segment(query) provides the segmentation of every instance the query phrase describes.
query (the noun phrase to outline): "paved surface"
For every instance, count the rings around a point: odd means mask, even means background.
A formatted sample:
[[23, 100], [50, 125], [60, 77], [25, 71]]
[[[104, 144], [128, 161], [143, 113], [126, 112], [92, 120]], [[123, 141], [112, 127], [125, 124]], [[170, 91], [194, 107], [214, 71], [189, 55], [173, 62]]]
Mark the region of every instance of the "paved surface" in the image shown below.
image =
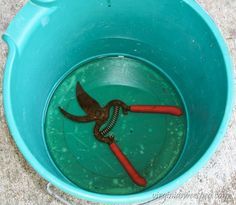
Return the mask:
[[[212, 158], [203, 169], [180, 188], [174, 192], [168, 197], [160, 199], [151, 204], [183, 204], [181, 205], [209, 204], [215, 205], [222, 204], [236, 204], [236, 116], [236, 108], [235, 106], [233, 116], [226, 135], [223, 141]], [[9, 133], [3, 117], [2, 108], [2, 99], [0, 99], [0, 105], [1, 109], [0, 116], [0, 205], [15, 204], [24, 205], [29, 204], [38, 205], [45, 204], [56, 205], [61, 203], [49, 195], [46, 191], [45, 187], [47, 183], [26, 163], [22, 156], [18, 151]], [[236, 0], [199, 0], [199, 3], [208, 11], [220, 28], [229, 46], [234, 62], [236, 62]], [[0, 34], [1, 36], [12, 18], [27, 0], [0, 0]], [[3, 67], [6, 59], [7, 51], [6, 45], [0, 40], [0, 64], [2, 68], [0, 74], [2, 80]], [[64, 196], [79, 204], [87, 204], [89, 203], [81, 200], [75, 200], [65, 195]]]

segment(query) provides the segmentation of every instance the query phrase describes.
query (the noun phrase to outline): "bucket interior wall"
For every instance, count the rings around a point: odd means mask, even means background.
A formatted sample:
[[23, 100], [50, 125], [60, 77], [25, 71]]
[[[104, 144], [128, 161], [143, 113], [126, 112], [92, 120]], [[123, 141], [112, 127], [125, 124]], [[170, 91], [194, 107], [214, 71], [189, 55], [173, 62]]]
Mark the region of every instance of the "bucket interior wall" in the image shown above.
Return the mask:
[[[71, 70], [73, 66], [89, 58], [109, 54], [124, 54], [139, 57], [156, 65], [163, 73], [169, 77], [178, 89], [182, 96], [185, 104], [188, 120], [188, 134], [185, 148], [181, 157], [171, 174], [166, 177], [162, 183], [169, 182], [190, 168], [206, 151], [214, 138], [221, 122], [225, 110], [227, 82], [224, 59], [216, 39], [207, 25], [188, 5], [181, 0], [164, 0], [130, 1], [122, 0], [109, 3], [105, 1], [80, 0], [82, 1], [73, 1], [69, 4], [65, 1], [58, 1], [58, 8], [51, 12], [49, 8], [45, 8], [33, 21], [38, 22], [28, 34], [28, 42], [24, 41], [19, 49], [11, 72], [11, 104], [16, 123], [21, 136], [32, 153], [43, 166], [55, 175], [60, 175], [51, 162], [48, 156], [43, 139], [43, 131], [45, 104], [53, 88], [60, 78]], [[23, 10], [34, 8], [34, 12], [40, 9], [30, 3], [25, 6]]]

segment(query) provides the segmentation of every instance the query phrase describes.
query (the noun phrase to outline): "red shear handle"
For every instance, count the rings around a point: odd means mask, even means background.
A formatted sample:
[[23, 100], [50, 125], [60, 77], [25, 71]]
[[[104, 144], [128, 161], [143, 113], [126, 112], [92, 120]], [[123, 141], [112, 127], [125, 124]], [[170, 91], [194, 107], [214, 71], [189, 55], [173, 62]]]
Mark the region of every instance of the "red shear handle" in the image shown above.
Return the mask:
[[182, 115], [182, 111], [181, 108], [174, 106], [160, 106], [144, 105], [134, 105], [130, 106], [130, 111], [135, 112], [153, 113], [158, 113], [169, 114], [178, 116]]
[[147, 183], [145, 179], [141, 176], [139, 174], [128, 159], [127, 158], [122, 152], [119, 148], [117, 144], [114, 142], [108, 146], [110, 146], [110, 148], [122, 165], [129, 175], [133, 181], [135, 183], [140, 186], [146, 186]]

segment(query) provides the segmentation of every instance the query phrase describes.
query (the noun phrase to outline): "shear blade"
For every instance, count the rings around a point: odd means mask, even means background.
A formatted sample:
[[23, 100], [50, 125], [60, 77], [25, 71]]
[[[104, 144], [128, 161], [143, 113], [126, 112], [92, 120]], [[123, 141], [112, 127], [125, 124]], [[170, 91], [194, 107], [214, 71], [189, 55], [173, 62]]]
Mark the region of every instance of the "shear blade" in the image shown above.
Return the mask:
[[67, 118], [73, 121], [80, 122], [89, 122], [94, 120], [92, 116], [87, 116], [89, 115], [85, 116], [77, 116], [70, 113], [64, 110], [63, 108], [59, 107], [60, 112]]
[[77, 100], [82, 109], [88, 114], [86, 115], [92, 116], [96, 115], [96, 111], [99, 110], [103, 109], [102, 108], [98, 102], [93, 98], [84, 90], [79, 82], [77, 82], [76, 91]]

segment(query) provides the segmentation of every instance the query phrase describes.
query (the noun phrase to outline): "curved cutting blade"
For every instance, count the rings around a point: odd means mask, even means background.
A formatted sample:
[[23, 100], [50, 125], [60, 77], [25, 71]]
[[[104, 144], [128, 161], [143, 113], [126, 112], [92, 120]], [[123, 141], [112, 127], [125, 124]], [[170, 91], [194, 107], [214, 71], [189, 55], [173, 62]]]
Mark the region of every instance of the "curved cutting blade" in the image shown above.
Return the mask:
[[77, 116], [70, 113], [69, 113], [63, 109], [64, 108], [59, 107], [60, 112], [67, 118], [73, 121], [80, 122], [89, 122], [94, 121], [94, 120], [93, 116]]
[[77, 100], [82, 109], [86, 112], [88, 116], [95, 116], [97, 111], [101, 110], [102, 108], [98, 102], [94, 99], [84, 90], [79, 82], [77, 82], [76, 91]]

